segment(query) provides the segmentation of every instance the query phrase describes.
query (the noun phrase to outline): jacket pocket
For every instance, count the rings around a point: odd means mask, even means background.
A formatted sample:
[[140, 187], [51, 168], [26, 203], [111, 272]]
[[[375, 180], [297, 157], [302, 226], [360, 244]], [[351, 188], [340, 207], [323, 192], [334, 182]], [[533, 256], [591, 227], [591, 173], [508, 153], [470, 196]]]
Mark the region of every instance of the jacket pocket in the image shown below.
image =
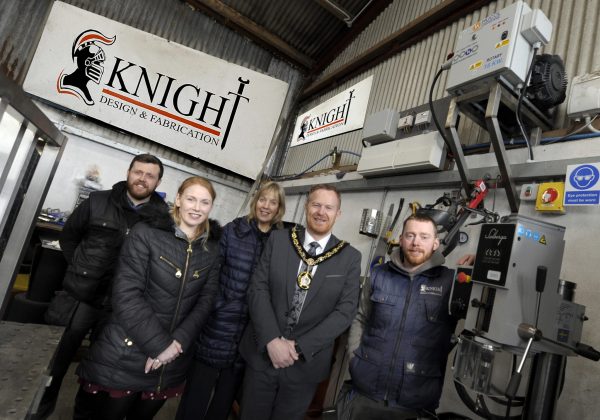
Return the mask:
[[443, 375], [438, 366], [414, 361], [406, 361], [403, 366], [404, 380], [401, 387], [399, 400], [400, 404], [409, 408], [426, 409], [434, 409], [438, 406], [443, 384]]
[[193, 281], [200, 280], [204, 280], [206, 277], [207, 273], [207, 269], [211, 267], [211, 263], [200, 268], [195, 268], [190, 270], [191, 274], [191, 276], [190, 280]]
[[380, 354], [375, 350], [367, 349], [362, 346], [356, 350], [353, 358], [351, 359], [349, 368], [353, 384], [364, 393], [371, 395], [375, 394], [378, 388], [379, 381], [379, 368], [376, 361], [380, 359]]
[[389, 329], [390, 325], [393, 321], [394, 312], [394, 308], [398, 302], [399, 296], [393, 295], [376, 290], [375, 290], [370, 297], [371, 305], [371, 315], [369, 318], [369, 331], [370, 335], [382, 338], [385, 337], [386, 333]]
[[162, 262], [171, 269], [167, 271], [171, 271], [176, 278], [179, 279], [182, 277], [183, 273], [182, 269], [165, 257], [161, 255], [159, 258], [161, 262]]
[[429, 322], [437, 324], [438, 323], [443, 322], [444, 309], [448, 310], [447, 309], [442, 298], [422, 298], [419, 304], [421, 316], [425, 317], [425, 319]]

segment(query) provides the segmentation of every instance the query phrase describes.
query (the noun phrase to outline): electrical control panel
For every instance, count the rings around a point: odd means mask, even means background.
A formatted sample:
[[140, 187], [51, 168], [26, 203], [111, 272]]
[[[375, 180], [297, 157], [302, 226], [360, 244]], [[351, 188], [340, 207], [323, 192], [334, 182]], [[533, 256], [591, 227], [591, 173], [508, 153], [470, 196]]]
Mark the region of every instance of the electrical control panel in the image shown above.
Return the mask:
[[457, 41], [447, 83], [447, 91], [452, 94], [460, 94], [480, 87], [501, 76], [510, 84], [515, 87], [524, 83], [533, 53], [532, 41], [542, 43], [551, 37], [552, 24], [540, 10], [533, 12], [527, 4], [520, 0], [503, 9], [490, 15], [461, 32]]
[[592, 117], [600, 112], [600, 70], [591, 73], [575, 77], [571, 83], [571, 89], [568, 101], [567, 112], [570, 118], [577, 119], [588, 117]]
[[433, 131], [365, 148], [363, 148], [357, 171], [365, 177], [382, 175], [392, 173], [420, 172], [438, 170], [442, 169], [445, 162], [446, 154], [445, 144], [439, 132]]
[[397, 111], [390, 109], [385, 109], [381, 111], [367, 116], [363, 128], [363, 140], [372, 145], [387, 142], [395, 139], [398, 127], [398, 123], [399, 115]]

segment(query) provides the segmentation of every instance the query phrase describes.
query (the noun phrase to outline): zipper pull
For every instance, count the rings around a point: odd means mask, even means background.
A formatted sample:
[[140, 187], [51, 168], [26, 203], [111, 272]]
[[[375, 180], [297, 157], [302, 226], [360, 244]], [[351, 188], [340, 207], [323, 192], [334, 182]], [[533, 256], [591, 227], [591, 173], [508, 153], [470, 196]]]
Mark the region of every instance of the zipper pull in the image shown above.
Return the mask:
[[189, 254], [192, 254], [192, 243], [190, 242], [188, 242], [188, 247], [186, 252]]
[[182, 277], [182, 273], [181, 270], [177, 269], [176, 274], [175, 272], [175, 277], [179, 279], [180, 278]]
[[200, 276], [200, 274], [198, 270], [194, 272], [192, 277], [196, 279], [198, 279]]

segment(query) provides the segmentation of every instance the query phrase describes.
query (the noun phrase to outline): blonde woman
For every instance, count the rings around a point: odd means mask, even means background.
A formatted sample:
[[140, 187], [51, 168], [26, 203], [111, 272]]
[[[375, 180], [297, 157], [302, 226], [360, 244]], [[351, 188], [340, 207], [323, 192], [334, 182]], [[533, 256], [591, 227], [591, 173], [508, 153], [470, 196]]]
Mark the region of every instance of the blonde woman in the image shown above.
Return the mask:
[[113, 313], [110, 321], [101, 332], [76, 372], [80, 378], [80, 394], [86, 392], [85, 401], [92, 418], [105, 420], [136, 419], [152, 419], [166, 399], [181, 395], [198, 332], [209, 316], [217, 290], [220, 260], [218, 243], [221, 230], [217, 223], [208, 220], [216, 194], [211, 183], [202, 177], [192, 177], [185, 180], [179, 188], [172, 213], [160, 215], [146, 223], [139, 223], [132, 230], [122, 248], [118, 267], [115, 275], [112, 299]]
[[226, 420], [243, 378], [244, 364], [238, 352], [238, 346], [243, 332], [248, 322], [248, 308], [246, 300], [246, 294], [252, 273], [268, 237], [272, 230], [283, 227], [282, 218], [285, 212], [285, 197], [283, 189], [276, 182], [268, 182], [259, 189], [251, 201], [249, 214], [234, 220], [224, 227], [220, 244], [223, 261], [220, 276], [220, 292], [213, 311], [197, 340], [198, 345], [194, 357], [194, 362], [177, 415], [178, 420], [196, 419]]

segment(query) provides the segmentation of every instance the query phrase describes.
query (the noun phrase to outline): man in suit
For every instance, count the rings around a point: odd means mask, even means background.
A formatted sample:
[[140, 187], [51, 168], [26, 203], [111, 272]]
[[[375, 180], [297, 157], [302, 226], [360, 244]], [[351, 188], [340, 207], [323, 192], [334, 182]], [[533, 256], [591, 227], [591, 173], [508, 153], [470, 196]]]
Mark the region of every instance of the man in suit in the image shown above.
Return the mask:
[[248, 364], [244, 381], [241, 414], [242, 420], [265, 419], [284, 420], [303, 419], [319, 383], [329, 375], [335, 339], [349, 327], [357, 311], [359, 291], [361, 254], [347, 243], [336, 238], [331, 232], [336, 219], [340, 216], [341, 196], [334, 186], [316, 185], [310, 190], [306, 205], [306, 230], [296, 226], [290, 230], [275, 231], [270, 236], [253, 276], [248, 294], [248, 300], [251, 321], [240, 344], [240, 352]]

